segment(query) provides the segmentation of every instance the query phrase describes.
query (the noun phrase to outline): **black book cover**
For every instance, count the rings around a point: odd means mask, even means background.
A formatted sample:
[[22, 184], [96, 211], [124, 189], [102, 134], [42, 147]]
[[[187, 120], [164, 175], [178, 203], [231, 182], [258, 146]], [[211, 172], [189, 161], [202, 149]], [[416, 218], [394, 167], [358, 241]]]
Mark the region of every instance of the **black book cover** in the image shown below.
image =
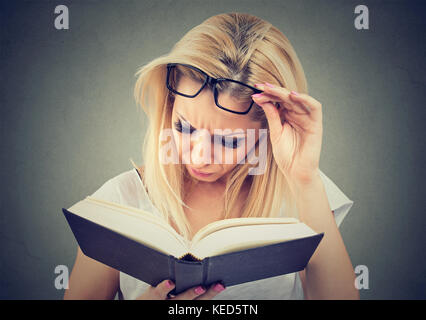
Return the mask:
[[167, 255], [124, 236], [62, 208], [63, 212], [74, 235], [81, 249], [85, 255], [149, 284], [155, 286], [166, 278], [175, 282], [175, 289], [170, 293], [178, 294], [192, 287], [200, 285], [208, 286], [217, 282], [221, 282], [227, 287], [238, 284], [299, 271], [304, 269], [325, 233], [320, 233], [316, 235], [288, 241], [205, 258], [201, 261], [192, 258], [189, 254], [180, 259], [171, 255]]

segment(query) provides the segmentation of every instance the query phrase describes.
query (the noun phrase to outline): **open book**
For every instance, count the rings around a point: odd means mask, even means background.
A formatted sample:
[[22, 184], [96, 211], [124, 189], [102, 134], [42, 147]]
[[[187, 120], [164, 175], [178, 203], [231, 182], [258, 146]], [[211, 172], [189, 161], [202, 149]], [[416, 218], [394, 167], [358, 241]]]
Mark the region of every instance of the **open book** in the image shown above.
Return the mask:
[[137, 278], [154, 286], [166, 279], [172, 279], [176, 285], [174, 292], [176, 294], [196, 285], [207, 285], [220, 281], [227, 286], [298, 271], [304, 269], [323, 236], [323, 233], [317, 233], [303, 223], [294, 218], [240, 218], [220, 220], [209, 224], [197, 232], [191, 241], [187, 241], [162, 219], [149, 212], [132, 207], [87, 196], [84, 200], [79, 201], [68, 209], [61, 208], [82, 251], [85, 255]]

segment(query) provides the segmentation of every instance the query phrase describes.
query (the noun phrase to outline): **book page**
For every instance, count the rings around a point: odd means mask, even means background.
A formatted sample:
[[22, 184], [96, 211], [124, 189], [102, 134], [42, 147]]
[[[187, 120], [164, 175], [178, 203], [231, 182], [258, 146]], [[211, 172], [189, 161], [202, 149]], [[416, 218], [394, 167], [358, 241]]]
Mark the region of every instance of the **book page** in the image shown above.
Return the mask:
[[159, 218], [154, 217], [150, 214], [138, 209], [124, 206], [111, 202], [89, 197], [77, 203], [67, 210], [79, 216], [123, 235], [156, 250], [166, 254], [170, 254], [176, 257], [180, 257], [188, 252], [188, 248], [182, 238], [178, 235], [174, 229]]
[[83, 201], [88, 201], [98, 203], [96, 204], [105, 206], [110, 209], [113, 209], [120, 212], [124, 214], [130, 215], [136, 218], [144, 219], [145, 220], [149, 220], [153, 223], [157, 223], [158, 224], [166, 229], [178, 238], [182, 238], [171, 226], [167, 224], [162, 220], [157, 217], [152, 215], [152, 213], [145, 211], [135, 207], [127, 206], [97, 198], [91, 196], [87, 196]]
[[207, 236], [199, 240], [191, 249], [191, 254], [200, 259], [213, 256], [257, 247], [281, 242], [316, 235], [317, 233], [303, 223], [297, 223], [279, 224], [275, 224], [235, 226], [227, 228], [211, 233]]
[[287, 217], [273, 218], [251, 217], [246, 218], [235, 218], [227, 219], [216, 221], [207, 225], [199, 230], [194, 236], [191, 242], [194, 247], [197, 242], [206, 237], [210, 234], [219, 230], [237, 226], [251, 225], [270, 224], [278, 224], [299, 223], [299, 219]]

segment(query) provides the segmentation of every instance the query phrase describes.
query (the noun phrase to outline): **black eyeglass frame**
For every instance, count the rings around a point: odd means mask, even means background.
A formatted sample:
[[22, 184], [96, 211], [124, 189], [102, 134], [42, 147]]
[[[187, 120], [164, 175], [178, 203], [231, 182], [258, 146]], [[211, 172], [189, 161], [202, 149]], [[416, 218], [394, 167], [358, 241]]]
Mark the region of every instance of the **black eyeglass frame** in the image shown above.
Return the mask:
[[[249, 88], [255, 92], [253, 93], [262, 93], [263, 91], [239, 81], [233, 79], [223, 78], [214, 78], [210, 76], [206, 73], [198, 68], [191, 65], [179, 63], [167, 63], [167, 70], [166, 85], [168, 89], [176, 94], [190, 98], [196, 97], [204, 88], [206, 84], [210, 84], [213, 88], [214, 99], [216, 106], [226, 111], [237, 114], [247, 114], [251, 109], [255, 100], [251, 99], [251, 103], [249, 107], [246, 111], [242, 112], [231, 110], [224, 107], [219, 104], [218, 99], [218, 91], [216, 85], [218, 82], [225, 81], [230, 81], [244, 86]], [[205, 80], [199, 91], [192, 95], [188, 95], [178, 92], [172, 88], [169, 84], [169, 78], [172, 68], [177, 65], [181, 65], [192, 69], [201, 73], [206, 76]]]

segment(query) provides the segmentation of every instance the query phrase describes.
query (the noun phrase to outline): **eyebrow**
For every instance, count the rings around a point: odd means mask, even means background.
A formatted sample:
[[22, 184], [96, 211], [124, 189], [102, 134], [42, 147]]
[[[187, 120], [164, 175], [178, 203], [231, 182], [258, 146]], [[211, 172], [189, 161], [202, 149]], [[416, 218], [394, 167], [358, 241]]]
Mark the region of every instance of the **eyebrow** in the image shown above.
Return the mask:
[[[244, 134], [244, 136], [239, 136], [241, 137], [236, 136], [235, 138], [237, 138], [244, 139], [247, 134], [244, 132], [236, 132], [238, 133], [233, 133], [221, 135], [216, 135], [219, 137], [223, 137], [236, 135], [240, 134], [240, 135]], [[179, 118], [180, 118], [186, 122], [190, 125], [190, 130], [197, 130], [196, 128], [191, 125], [189, 121], [184, 118], [180, 113], [176, 111], [177, 114]]]

